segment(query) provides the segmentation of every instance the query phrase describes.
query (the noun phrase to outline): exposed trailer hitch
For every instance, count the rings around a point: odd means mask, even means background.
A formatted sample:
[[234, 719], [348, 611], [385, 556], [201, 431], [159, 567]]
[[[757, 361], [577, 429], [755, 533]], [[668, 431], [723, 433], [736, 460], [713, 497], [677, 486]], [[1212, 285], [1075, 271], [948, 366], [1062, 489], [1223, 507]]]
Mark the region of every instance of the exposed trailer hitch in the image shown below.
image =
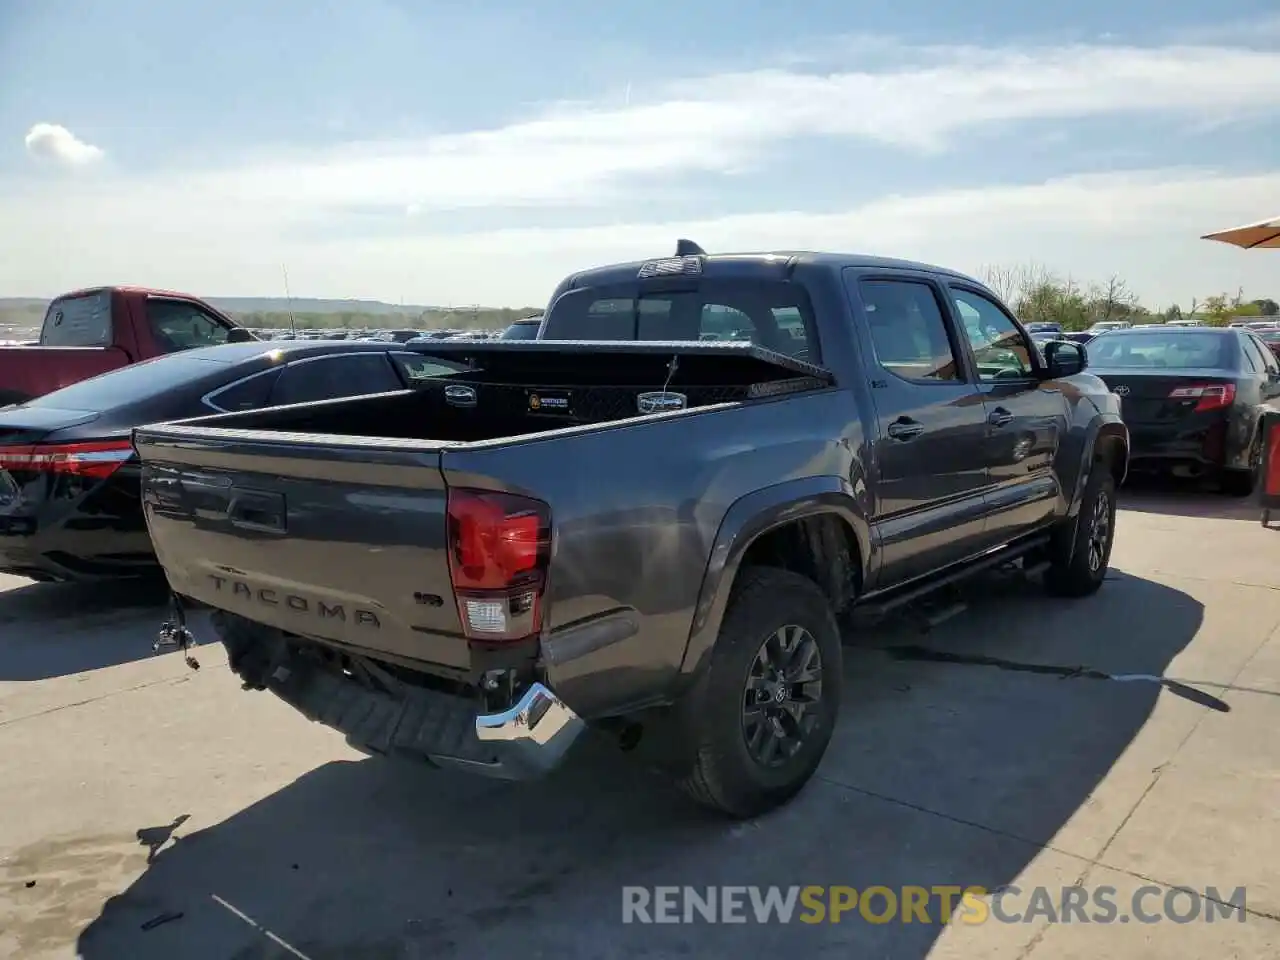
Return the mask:
[[200, 669], [200, 664], [189, 651], [198, 645], [193, 635], [186, 625], [185, 611], [181, 598], [171, 590], [170, 599], [172, 618], [163, 623], [152, 646], [153, 652], [158, 653], [176, 649], [183, 653], [186, 665], [193, 671]]

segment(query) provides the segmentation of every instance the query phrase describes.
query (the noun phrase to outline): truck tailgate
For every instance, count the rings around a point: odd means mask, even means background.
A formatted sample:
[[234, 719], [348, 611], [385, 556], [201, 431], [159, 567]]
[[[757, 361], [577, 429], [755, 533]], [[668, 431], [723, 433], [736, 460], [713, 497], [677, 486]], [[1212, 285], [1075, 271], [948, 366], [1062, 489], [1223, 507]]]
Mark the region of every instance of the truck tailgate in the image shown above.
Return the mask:
[[141, 459], [144, 510], [157, 554], [176, 592], [282, 630], [459, 670], [467, 669], [469, 657], [451, 588], [446, 549], [446, 492], [441, 467], [441, 443], [382, 439], [326, 438], [309, 435], [161, 426], [137, 429], [134, 440]]

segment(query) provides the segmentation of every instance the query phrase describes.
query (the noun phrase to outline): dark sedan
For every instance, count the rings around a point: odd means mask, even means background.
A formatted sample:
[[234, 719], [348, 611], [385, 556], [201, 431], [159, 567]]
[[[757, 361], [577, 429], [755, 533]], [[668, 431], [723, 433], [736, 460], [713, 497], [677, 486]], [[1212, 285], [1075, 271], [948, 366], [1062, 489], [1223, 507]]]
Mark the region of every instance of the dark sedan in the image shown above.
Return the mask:
[[1261, 415], [1268, 409], [1280, 409], [1280, 363], [1255, 333], [1242, 329], [1170, 326], [1107, 331], [1089, 343], [1089, 371], [1102, 378], [1122, 400], [1122, 414], [1131, 435], [1130, 472], [1159, 471], [1187, 477], [1213, 476], [1219, 480], [1225, 492], [1247, 495], [1256, 485], [1262, 457]]
[[130, 436], [134, 426], [219, 412], [281, 405], [402, 389], [415, 380], [456, 369], [443, 362], [406, 352], [397, 343], [296, 341], [247, 343], [192, 350], [125, 367], [21, 404], [0, 409], [0, 571], [45, 581], [101, 579], [150, 573], [158, 570], [141, 509], [139, 471]]

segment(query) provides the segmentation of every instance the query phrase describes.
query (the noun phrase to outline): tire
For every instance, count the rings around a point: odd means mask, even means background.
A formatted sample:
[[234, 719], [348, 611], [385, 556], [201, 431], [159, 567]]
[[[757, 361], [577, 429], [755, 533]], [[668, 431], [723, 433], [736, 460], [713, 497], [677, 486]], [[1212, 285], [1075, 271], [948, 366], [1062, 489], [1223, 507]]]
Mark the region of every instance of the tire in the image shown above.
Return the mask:
[[1219, 480], [1221, 492], [1229, 496], [1248, 497], [1254, 492], [1261, 474], [1263, 438], [1260, 427], [1255, 433], [1255, 438], [1250, 447], [1249, 466], [1246, 470], [1225, 470]]
[[[1115, 480], [1106, 461], [1094, 462], [1075, 523], [1064, 525], [1054, 538], [1049, 551], [1050, 568], [1045, 575], [1045, 588], [1053, 595], [1067, 597], [1084, 597], [1094, 593], [1101, 587], [1106, 575], [1115, 534], [1116, 492]], [[1101, 525], [1101, 542], [1094, 542], [1094, 536]]]
[[[811, 580], [789, 571], [767, 567], [749, 567], [739, 573], [708, 667], [689, 695], [687, 704], [692, 746], [692, 767], [680, 782], [683, 789], [697, 803], [737, 819], [751, 818], [780, 806], [796, 795], [814, 774], [826, 750], [838, 715], [842, 682], [842, 651], [839, 632], [828, 598]], [[794, 676], [812, 676], [816, 664], [818, 678], [792, 686], [758, 675], [765, 672], [770, 654]], [[786, 734], [804, 730], [794, 741], [777, 736], [779, 730]], [[758, 698], [752, 705], [751, 720], [747, 717], [748, 695]], [[802, 699], [806, 693], [814, 700], [804, 709]], [[752, 743], [762, 759], [752, 755]], [[769, 743], [775, 752], [765, 755]], [[794, 713], [801, 714], [798, 728]]]

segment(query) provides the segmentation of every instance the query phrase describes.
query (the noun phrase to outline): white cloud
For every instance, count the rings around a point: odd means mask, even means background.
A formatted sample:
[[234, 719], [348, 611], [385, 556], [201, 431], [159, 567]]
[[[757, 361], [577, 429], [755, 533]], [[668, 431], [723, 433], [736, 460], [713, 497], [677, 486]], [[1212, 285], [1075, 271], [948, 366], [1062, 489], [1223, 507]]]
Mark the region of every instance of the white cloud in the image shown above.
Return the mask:
[[[799, 137], [870, 141], [914, 152], [936, 152], [995, 127], [1033, 120], [1162, 114], [1198, 124], [1280, 113], [1280, 53], [1195, 45], [1153, 48], [1102, 45], [1008, 49], [883, 47], [858, 70], [826, 73], [774, 69], [710, 76], [645, 91], [633, 82], [628, 105], [566, 104], [504, 127], [411, 140], [377, 139], [320, 152], [259, 154], [235, 166], [46, 183], [0, 183], [0, 221], [14, 225], [0, 243], [0, 291], [47, 292], [91, 282], [139, 281], [218, 293], [266, 293], [279, 288], [279, 263], [286, 261], [297, 293], [428, 301], [537, 302], [563, 273], [594, 262], [666, 252], [677, 235], [692, 235], [711, 249], [787, 247], [852, 249], [926, 259], [976, 271], [984, 263], [1034, 259], [1084, 276], [1123, 272], [1137, 289], [1155, 298], [1181, 298], [1275, 281], [1275, 262], [1194, 239], [1210, 229], [1269, 216], [1280, 192], [1280, 173], [1248, 177], [1179, 170], [1060, 180], [1032, 184], [881, 199], [840, 213], [785, 212], [786, 197], [760, 195], [756, 214], [665, 223], [661, 198], [696, 173], [728, 176], [796, 148]], [[528, 206], [539, 229], [446, 235], [439, 225], [449, 209]], [[396, 230], [418, 232], [380, 240], [340, 239], [339, 213], [375, 208], [395, 214]], [[617, 221], [620, 196], [646, 198], [652, 222], [570, 229], [558, 226], [566, 207], [602, 222]], [[101, 156], [63, 129], [40, 124], [30, 134], [50, 156]], [[79, 151], [52, 151], [52, 143], [79, 144]]]
[[73, 167], [88, 165], [101, 159], [104, 154], [102, 149], [80, 139], [64, 126], [42, 122], [33, 125], [27, 133], [24, 140], [26, 148], [31, 155], [42, 160], [54, 162]]
[[375, 140], [324, 151], [253, 160], [233, 169], [189, 173], [149, 186], [189, 196], [204, 194], [232, 204], [270, 205], [283, 216], [310, 216], [347, 208], [387, 207], [402, 211], [501, 206], [577, 206], [605, 203], [633, 182], [658, 183], [692, 173], [732, 174], [784, 151], [794, 138], [815, 136], [872, 141], [914, 151], [936, 152], [982, 128], [1036, 119], [1054, 120], [1157, 112], [1218, 125], [1261, 112], [1280, 112], [1280, 53], [1201, 46], [1142, 48], [1103, 45], [1021, 49], [897, 48], [893, 60], [909, 64], [875, 72], [812, 73], [766, 70], [696, 78], [642, 94], [634, 90], [629, 106], [562, 105], [537, 118], [494, 129], [441, 135], [417, 141]]
[[[26, 220], [21, 243], [0, 258], [0, 291], [50, 293], [94, 282], [136, 282], [221, 294], [269, 294], [280, 289], [280, 263], [287, 263], [293, 293], [311, 296], [355, 296], [433, 303], [540, 304], [563, 275], [595, 264], [669, 254], [677, 237], [690, 236], [709, 250], [830, 249], [925, 260], [977, 274], [986, 264], [1036, 261], [1086, 280], [1119, 272], [1141, 295], [1159, 303], [1243, 288], [1258, 295], [1280, 295], [1280, 260], [1271, 251], [1245, 251], [1197, 239], [1208, 231], [1271, 216], [1280, 193], [1280, 170], [1252, 176], [1227, 176], [1199, 170], [1160, 170], [1053, 180], [1037, 184], [889, 197], [848, 210], [826, 213], [779, 210], [700, 220], [666, 220], [577, 228], [541, 228], [369, 239], [316, 239], [269, 230], [268, 220], [246, 208], [230, 213], [209, 199], [175, 217], [156, 207], [129, 208], [142, 197], [117, 198], [118, 206], [58, 207]], [[86, 229], [106, 216], [110, 239], [86, 237]]]

